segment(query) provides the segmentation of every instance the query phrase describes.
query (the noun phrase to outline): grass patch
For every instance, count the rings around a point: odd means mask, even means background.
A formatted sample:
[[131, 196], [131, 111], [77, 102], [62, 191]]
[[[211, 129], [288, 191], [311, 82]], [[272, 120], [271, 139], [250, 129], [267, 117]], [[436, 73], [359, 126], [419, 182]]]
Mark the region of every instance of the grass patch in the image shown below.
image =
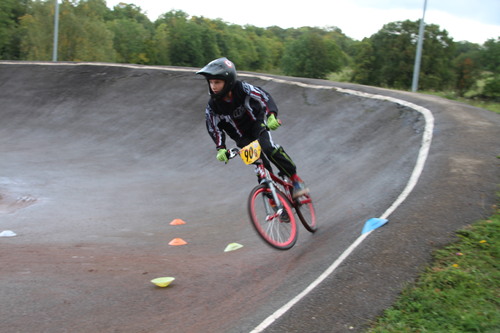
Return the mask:
[[460, 102], [466, 104], [491, 111], [500, 114], [500, 103], [498, 102], [485, 100], [474, 98], [459, 97], [455, 92], [447, 92], [425, 91], [421, 91], [421, 93], [433, 95]]
[[465, 103], [481, 108], [500, 114], [500, 103], [476, 100], [469, 100], [471, 99], [464, 101], [461, 102]]
[[330, 73], [327, 77], [328, 80], [338, 82], [350, 82], [352, 77], [353, 70], [351, 68], [347, 67], [338, 72]]
[[481, 332], [496, 333], [500, 332], [500, 263], [499, 259], [500, 251], [500, 209], [497, 208], [495, 213], [490, 219], [478, 222], [457, 232], [459, 240], [441, 250], [435, 252], [433, 263], [418, 279], [415, 284], [406, 288], [393, 306], [385, 311], [383, 316], [378, 319], [367, 332], [373, 333], [428, 332], [458, 333], [465, 332]]

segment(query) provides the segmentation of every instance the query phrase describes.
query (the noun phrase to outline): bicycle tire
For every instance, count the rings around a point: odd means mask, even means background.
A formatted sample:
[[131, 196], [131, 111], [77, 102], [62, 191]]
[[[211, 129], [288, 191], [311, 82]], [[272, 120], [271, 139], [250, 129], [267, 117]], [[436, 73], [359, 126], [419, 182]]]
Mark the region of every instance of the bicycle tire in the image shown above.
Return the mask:
[[317, 228], [316, 214], [312, 200], [309, 194], [307, 194], [295, 199], [295, 209], [299, 218], [303, 225], [308, 231], [312, 233], [316, 232]]
[[295, 245], [298, 235], [298, 230], [296, 220], [293, 211], [292, 205], [283, 193], [277, 191], [278, 198], [283, 206], [283, 210], [288, 216], [288, 221], [286, 221], [286, 215], [278, 215], [277, 213], [269, 215], [266, 211], [266, 205], [270, 205], [271, 190], [266, 185], [262, 184], [255, 187], [250, 193], [248, 201], [248, 211], [252, 225], [260, 237], [269, 245], [274, 248], [281, 250], [287, 250]]

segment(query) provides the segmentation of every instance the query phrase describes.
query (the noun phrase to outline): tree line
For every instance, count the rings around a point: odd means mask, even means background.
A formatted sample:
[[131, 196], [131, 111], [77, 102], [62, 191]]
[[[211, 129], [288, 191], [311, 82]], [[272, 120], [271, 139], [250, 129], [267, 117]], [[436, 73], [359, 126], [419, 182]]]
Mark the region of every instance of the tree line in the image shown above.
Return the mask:
[[[160, 16], [156, 21], [152, 22], [139, 7], [133, 4], [121, 3], [111, 9], [107, 7], [105, 0], [63, 0], [59, 7], [59, 26], [58, 61], [90, 61], [197, 67], [201, 67], [213, 59], [223, 56], [230, 58], [240, 70], [263, 72], [294, 76], [325, 79], [336, 73], [343, 81], [399, 89], [409, 89], [411, 85], [418, 35], [419, 21], [402, 21], [389, 23], [371, 37], [358, 41], [346, 36], [339, 27], [306, 27], [285, 29], [275, 26], [263, 28], [250, 25], [242, 26], [228, 23], [219, 19], [191, 16], [182, 11], [170, 11]], [[481, 45], [464, 41], [456, 42], [438, 25], [428, 24], [425, 30], [419, 87], [424, 90], [453, 90], [462, 96], [473, 90], [479, 95], [488, 98], [500, 98], [500, 38], [491, 39]], [[0, 5], [0, 60], [28, 60], [51, 61], [53, 49], [55, 0], [1, 0]]]

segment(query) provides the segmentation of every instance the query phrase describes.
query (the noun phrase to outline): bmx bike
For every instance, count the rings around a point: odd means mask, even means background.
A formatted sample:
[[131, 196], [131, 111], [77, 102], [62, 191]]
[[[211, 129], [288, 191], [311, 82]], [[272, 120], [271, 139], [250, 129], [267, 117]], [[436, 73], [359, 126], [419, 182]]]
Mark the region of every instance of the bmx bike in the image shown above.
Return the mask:
[[245, 164], [254, 164], [259, 184], [251, 190], [248, 200], [248, 211], [252, 225], [260, 237], [268, 244], [274, 248], [282, 250], [287, 250], [294, 246], [297, 240], [298, 234], [298, 229], [294, 211], [308, 232], [314, 233], [317, 229], [316, 215], [312, 200], [308, 193], [297, 198], [293, 198], [293, 185], [290, 179], [285, 176], [279, 177], [265, 168], [264, 164], [261, 158], [261, 148], [257, 139], [248, 145], [242, 148], [233, 148], [227, 151], [228, 159], [232, 159], [239, 155]]

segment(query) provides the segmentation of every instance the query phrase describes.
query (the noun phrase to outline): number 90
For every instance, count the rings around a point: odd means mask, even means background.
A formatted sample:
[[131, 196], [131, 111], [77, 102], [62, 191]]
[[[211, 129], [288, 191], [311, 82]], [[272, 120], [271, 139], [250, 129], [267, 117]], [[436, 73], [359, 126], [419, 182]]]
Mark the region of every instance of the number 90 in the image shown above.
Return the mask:
[[249, 161], [253, 158], [255, 149], [247, 149], [246, 151], [245, 149], [244, 155], [247, 161]]

